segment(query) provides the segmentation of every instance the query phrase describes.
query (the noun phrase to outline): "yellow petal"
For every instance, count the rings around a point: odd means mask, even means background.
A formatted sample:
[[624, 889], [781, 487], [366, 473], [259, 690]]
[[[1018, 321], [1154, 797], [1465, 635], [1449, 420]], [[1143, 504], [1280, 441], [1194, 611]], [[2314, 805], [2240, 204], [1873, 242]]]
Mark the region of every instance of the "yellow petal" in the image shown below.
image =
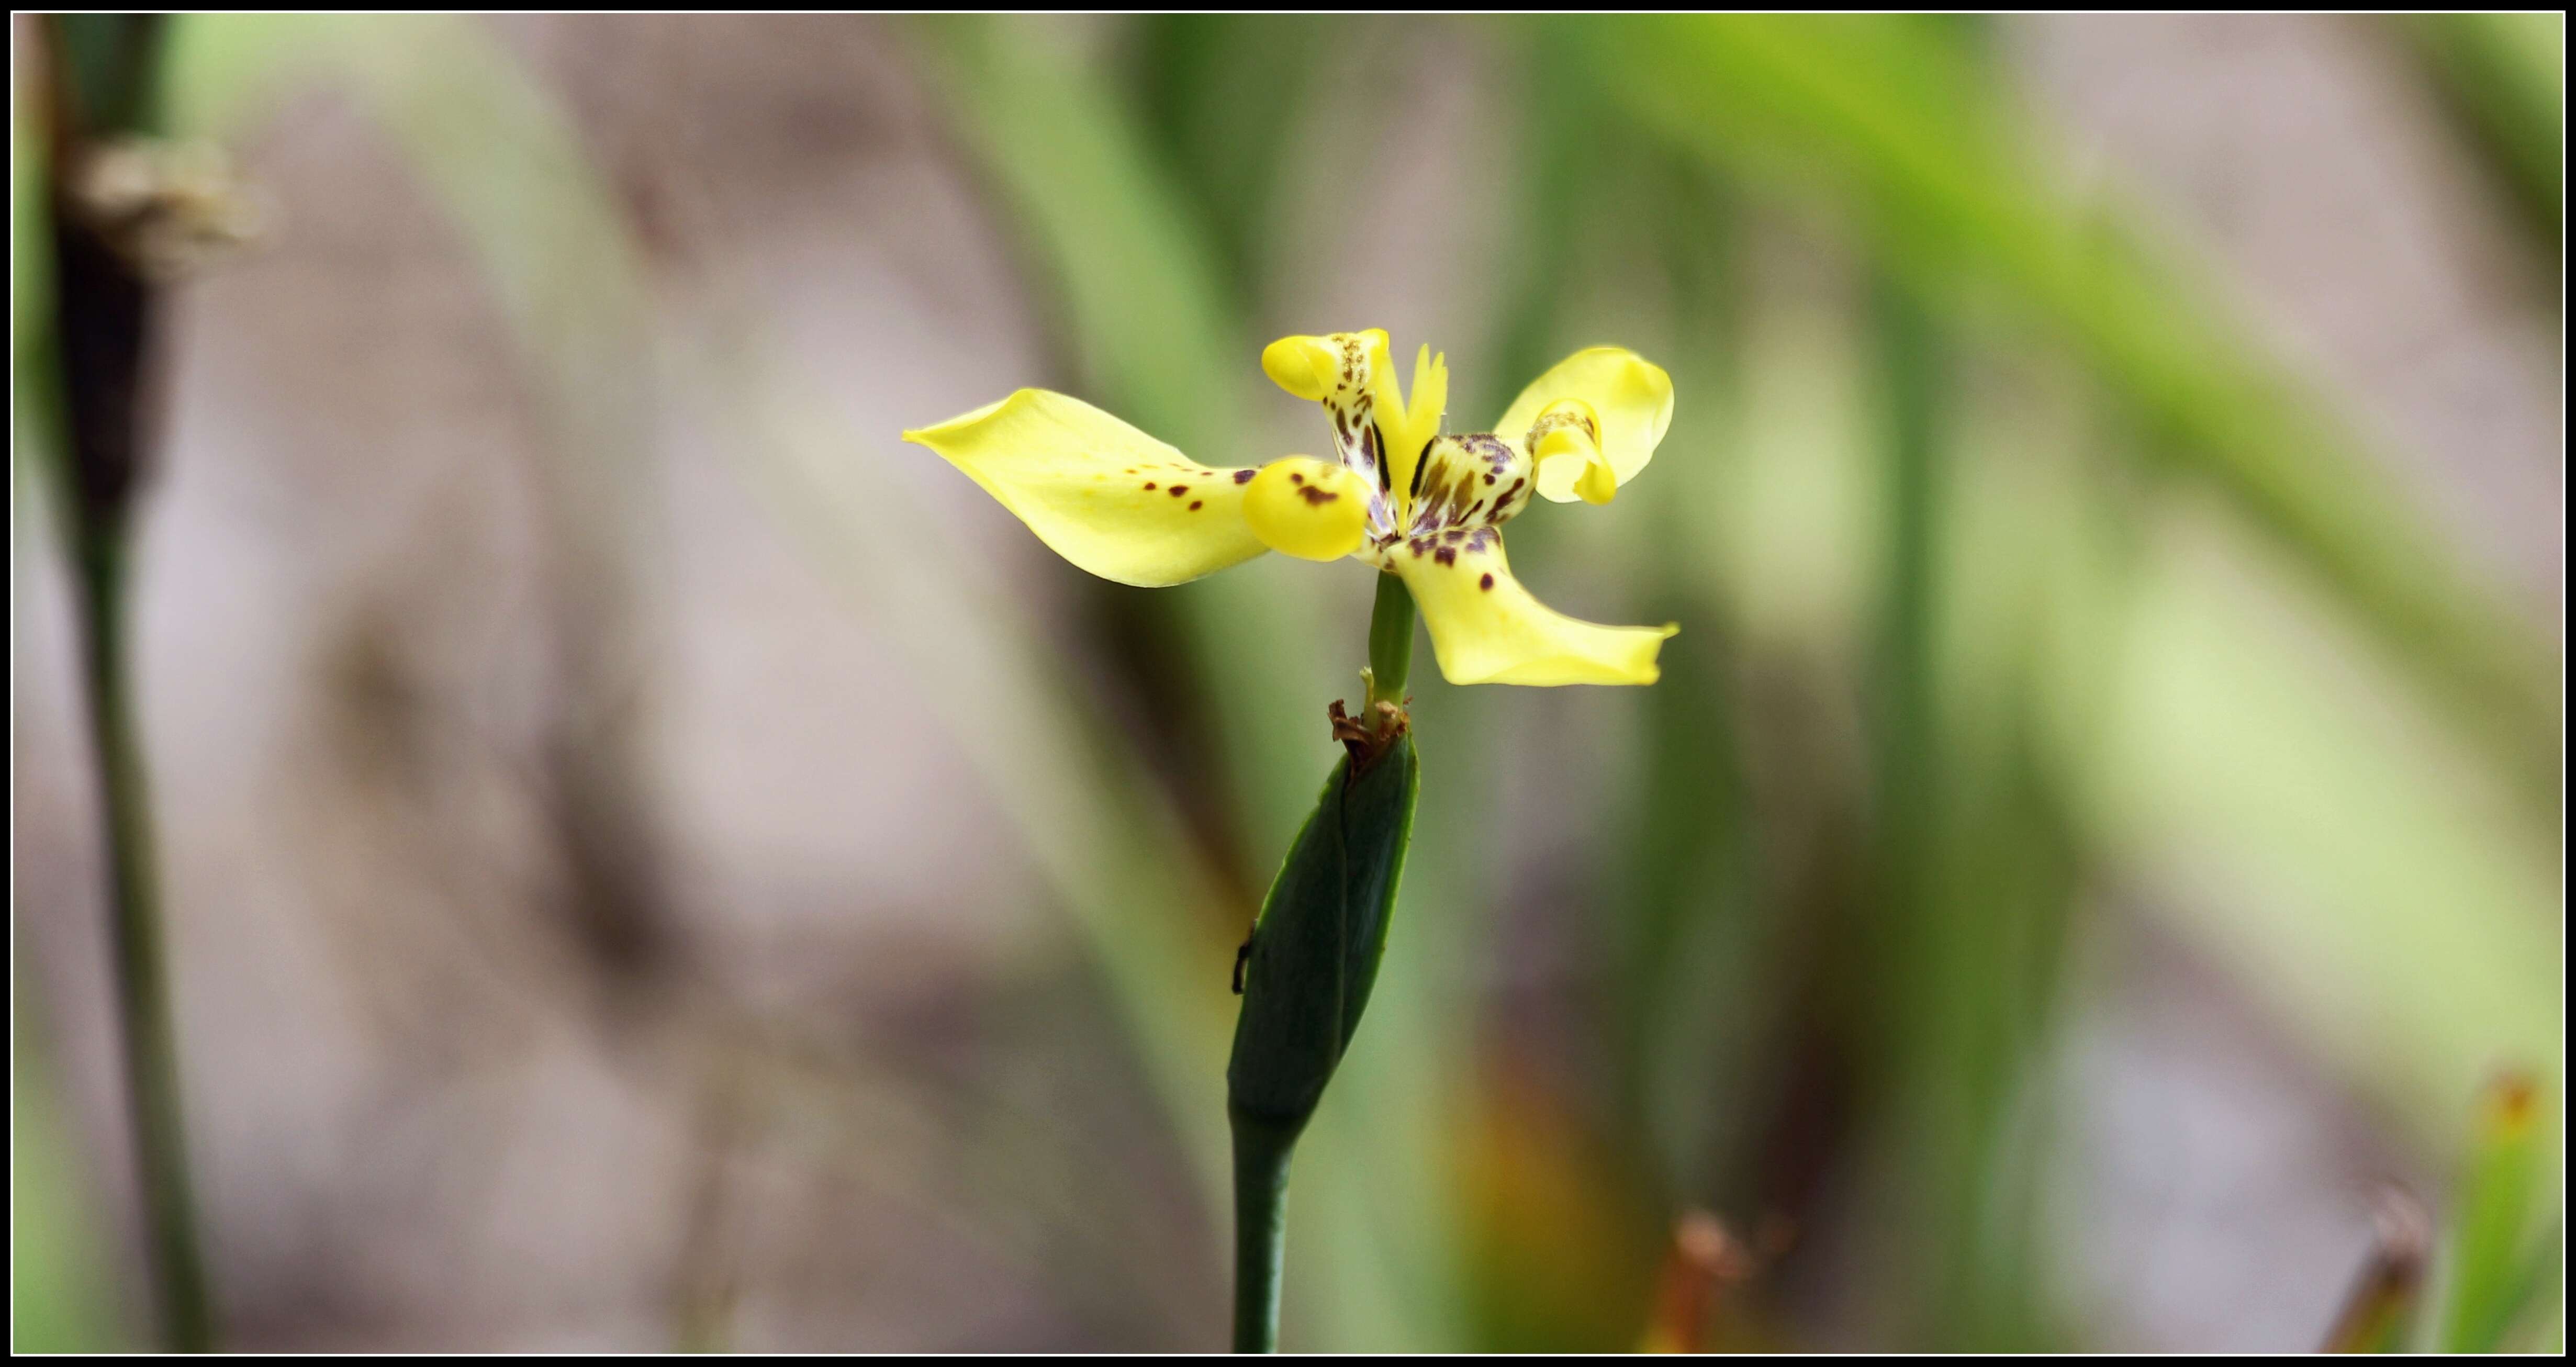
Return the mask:
[[1606, 505], [1615, 498], [1617, 484], [1613, 467], [1596, 453], [1583, 467], [1582, 472], [1575, 481], [1575, 491], [1582, 500], [1593, 505]]
[[1418, 349], [1410, 391], [1399, 391], [1393, 385], [1391, 368], [1379, 391], [1374, 413], [1386, 445], [1390, 488], [1408, 505], [1417, 467], [1429, 442], [1439, 435], [1445, 411], [1448, 380], [1444, 354], [1435, 355], [1427, 344]]
[[[1599, 444], [1614, 486], [1630, 481], [1647, 465], [1670, 423], [1673, 391], [1668, 373], [1624, 348], [1598, 347], [1581, 350], [1555, 366], [1524, 390], [1494, 429], [1496, 435], [1519, 446], [1544, 409], [1561, 400], [1578, 399], [1590, 404], [1601, 425]], [[1538, 472], [1538, 492], [1556, 502], [1568, 502], [1582, 496], [1577, 486], [1591, 463], [1556, 459], [1543, 463]]]
[[1088, 403], [1054, 392], [1024, 388], [993, 404], [935, 426], [904, 433], [905, 440], [931, 448], [974, 480], [1059, 554], [1087, 572], [1127, 584], [1156, 587], [1181, 583], [1260, 555], [1265, 548], [1242, 517], [1243, 495], [1255, 471], [1208, 468]]
[[1391, 547], [1389, 562], [1409, 587], [1428, 629], [1443, 676], [1453, 684], [1501, 683], [1540, 686], [1572, 684], [1652, 684], [1660, 677], [1656, 660], [1662, 641], [1676, 633], [1678, 627], [1606, 627], [1567, 617], [1539, 603], [1509, 572], [1500, 533], [1488, 528], [1444, 533]]
[[1369, 491], [1356, 474], [1340, 465], [1297, 455], [1264, 466], [1244, 490], [1244, 516], [1256, 535], [1273, 550], [1318, 562], [1337, 560], [1357, 550], [1365, 537]]
[[1281, 338], [1265, 348], [1260, 359], [1264, 370], [1281, 388], [1296, 397], [1312, 401], [1322, 401], [1336, 390], [1341, 381], [1342, 353], [1328, 338], [1299, 335]]
[[1530, 457], [1543, 471], [1549, 463], [1570, 463], [1581, 470], [1572, 487], [1585, 502], [1601, 506], [1614, 500], [1617, 485], [1616, 474], [1597, 442], [1602, 422], [1590, 404], [1580, 399], [1560, 399], [1545, 407], [1529, 430]]

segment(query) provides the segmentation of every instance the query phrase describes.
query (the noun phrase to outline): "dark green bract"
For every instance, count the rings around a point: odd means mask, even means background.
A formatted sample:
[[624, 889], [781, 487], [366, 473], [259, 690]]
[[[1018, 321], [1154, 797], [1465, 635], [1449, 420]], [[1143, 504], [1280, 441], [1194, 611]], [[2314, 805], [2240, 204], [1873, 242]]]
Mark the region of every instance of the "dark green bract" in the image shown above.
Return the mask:
[[1418, 789], [1418, 765], [1411, 736], [1399, 726], [1384, 742], [1360, 741], [1334, 769], [1265, 900], [1242, 969], [1243, 1002], [1228, 1071], [1229, 1113], [1235, 1138], [1238, 1278], [1233, 1346], [1239, 1351], [1275, 1348], [1284, 1189], [1292, 1150], [1356, 1030], [1379, 969], [1404, 861]]
[[1379, 967], [1407, 845], [1419, 782], [1412, 738], [1400, 736], [1355, 778], [1349, 756], [1337, 763], [1314, 812], [1300, 831], [1270, 891], [1254, 931], [1243, 976], [1243, 1002], [1228, 1072], [1230, 1110], [1302, 1128], [1355, 1031]]

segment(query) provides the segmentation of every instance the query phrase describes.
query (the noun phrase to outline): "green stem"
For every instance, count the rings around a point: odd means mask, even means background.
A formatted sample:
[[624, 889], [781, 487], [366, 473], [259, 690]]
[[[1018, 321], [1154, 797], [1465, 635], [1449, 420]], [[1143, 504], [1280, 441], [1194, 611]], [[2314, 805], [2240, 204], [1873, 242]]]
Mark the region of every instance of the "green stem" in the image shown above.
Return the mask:
[[[54, 315], [40, 363], [57, 371], [65, 519], [106, 855], [111, 948], [138, 1191], [163, 1346], [184, 1352], [211, 1349], [214, 1331], [189, 1179], [168, 971], [160, 917], [149, 801], [127, 658], [127, 575], [133, 513], [149, 464], [140, 421], [157, 292], [117, 243], [118, 232], [80, 212], [69, 189], [51, 186]], [[56, 177], [96, 141], [157, 134], [165, 19], [151, 14], [53, 15], [44, 32], [52, 87], [50, 167]]]
[[1228, 1107], [1233, 1136], [1236, 1219], [1236, 1291], [1233, 1322], [1233, 1352], [1264, 1353], [1277, 1351], [1285, 1225], [1285, 1201], [1290, 1164], [1299, 1128]]
[[121, 524], [95, 525], [77, 528], [83, 660], [106, 840], [113, 949], [139, 1188], [145, 1214], [165, 1344], [178, 1351], [204, 1351], [212, 1347], [212, 1321], [199, 1251], [179, 1088], [176, 1044], [155, 877], [151, 820], [125, 650], [125, 540]]
[[1388, 701], [1403, 707], [1410, 665], [1415, 625], [1415, 605], [1401, 578], [1393, 573], [1380, 573], [1369, 633], [1370, 681], [1369, 702]]

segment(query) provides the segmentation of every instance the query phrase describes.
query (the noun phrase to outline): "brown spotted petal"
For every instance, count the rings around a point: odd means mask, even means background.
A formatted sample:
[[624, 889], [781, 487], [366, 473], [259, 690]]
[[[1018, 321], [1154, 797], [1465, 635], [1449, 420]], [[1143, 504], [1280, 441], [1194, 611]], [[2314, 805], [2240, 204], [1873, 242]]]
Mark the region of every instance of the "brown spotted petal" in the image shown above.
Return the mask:
[[1494, 434], [1441, 435], [1431, 440], [1415, 470], [1408, 501], [1410, 511], [1404, 533], [1410, 538], [1452, 530], [1500, 526], [1528, 505], [1534, 489], [1531, 457]]
[[1384, 446], [1385, 436], [1379, 421], [1381, 397], [1394, 389], [1387, 334], [1380, 329], [1284, 338], [1264, 350], [1264, 370], [1289, 393], [1321, 403], [1330, 419], [1337, 461], [1354, 474], [1366, 492], [1369, 529], [1380, 538], [1393, 532], [1397, 525]]
[[1385, 564], [1402, 577], [1421, 613], [1444, 678], [1454, 684], [1500, 683], [1539, 686], [1575, 684], [1652, 684], [1660, 676], [1656, 661], [1661, 644], [1677, 627], [1606, 627], [1568, 617], [1541, 604], [1512, 576], [1498, 529], [1454, 528], [1414, 535], [1387, 549]]
[[1146, 588], [1181, 583], [1257, 556], [1267, 549], [1243, 516], [1244, 493], [1256, 470], [1209, 468], [1105, 412], [1067, 395], [1025, 388], [996, 403], [946, 422], [904, 434], [906, 440], [929, 447], [963, 471], [1065, 559], [1098, 576]]

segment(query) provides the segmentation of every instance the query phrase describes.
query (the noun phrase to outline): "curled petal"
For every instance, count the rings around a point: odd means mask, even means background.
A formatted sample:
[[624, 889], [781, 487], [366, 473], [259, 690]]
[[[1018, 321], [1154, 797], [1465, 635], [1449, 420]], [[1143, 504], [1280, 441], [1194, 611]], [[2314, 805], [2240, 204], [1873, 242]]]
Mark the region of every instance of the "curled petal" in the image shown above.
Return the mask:
[[1591, 405], [1580, 399], [1567, 399], [1555, 401], [1542, 411], [1528, 431], [1527, 442], [1531, 459], [1543, 469], [1551, 462], [1574, 464], [1580, 471], [1573, 483], [1574, 492], [1586, 502], [1596, 505], [1608, 504], [1615, 496], [1618, 477], [1599, 444], [1601, 422]]
[[1536, 686], [1575, 684], [1652, 684], [1660, 677], [1656, 661], [1660, 646], [1678, 627], [1606, 627], [1567, 617], [1540, 603], [1511, 576], [1498, 530], [1480, 528], [1415, 539], [1389, 548], [1388, 566], [1401, 575], [1420, 609], [1444, 678], [1454, 684], [1500, 683]]
[[[1606, 462], [1611, 490], [1632, 480], [1648, 463], [1671, 421], [1672, 387], [1668, 373], [1625, 348], [1597, 347], [1577, 352], [1548, 371], [1521, 393], [1495, 428], [1496, 434], [1517, 445], [1525, 444], [1544, 411], [1564, 400], [1582, 400], [1597, 416], [1599, 457]], [[1598, 471], [1600, 462], [1567, 458], [1543, 461], [1538, 472], [1538, 492], [1555, 502], [1568, 502], [1587, 495], [1581, 487], [1588, 471]], [[1599, 473], [1593, 473], [1590, 495], [1604, 494]]]
[[1255, 470], [1206, 468], [1165, 443], [1078, 399], [1045, 390], [1023, 389], [994, 404], [934, 426], [904, 433], [905, 440], [931, 448], [974, 480], [1056, 552], [1087, 572], [1146, 588], [1178, 584], [1255, 557], [1266, 549], [1242, 516], [1243, 496]]
[[1322, 401], [1331, 396], [1341, 383], [1342, 353], [1334, 341], [1321, 337], [1300, 335], [1281, 338], [1264, 349], [1261, 360], [1265, 372], [1290, 395], [1310, 401]]

